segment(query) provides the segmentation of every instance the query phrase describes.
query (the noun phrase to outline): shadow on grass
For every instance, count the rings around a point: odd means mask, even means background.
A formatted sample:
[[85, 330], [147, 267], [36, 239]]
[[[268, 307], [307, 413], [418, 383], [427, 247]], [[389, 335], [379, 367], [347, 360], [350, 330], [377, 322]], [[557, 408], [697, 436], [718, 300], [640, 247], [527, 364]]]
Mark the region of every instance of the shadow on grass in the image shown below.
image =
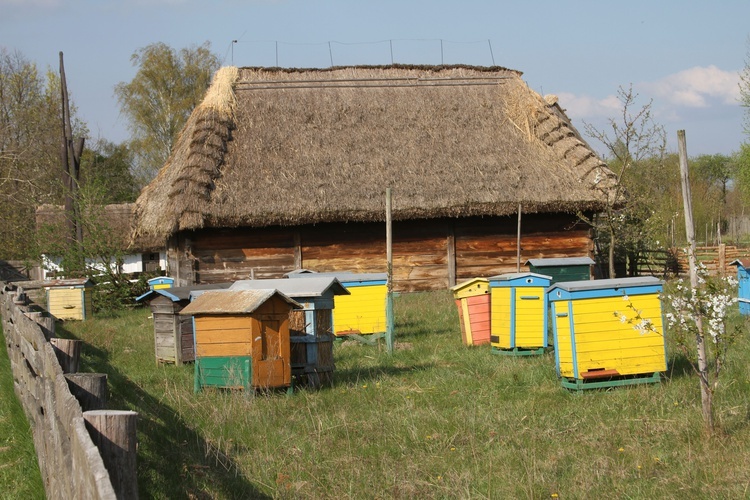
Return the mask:
[[378, 366], [365, 368], [337, 369], [334, 375], [334, 386], [360, 383], [385, 377], [397, 377], [406, 374], [423, 371], [427, 371], [435, 368], [435, 363], [425, 363], [423, 364], [399, 367], [395, 366]]
[[670, 360], [666, 374], [669, 379], [694, 376], [696, 373], [693, 366], [688, 358], [683, 353], [677, 353], [674, 358]]
[[[197, 431], [190, 428], [178, 413], [144, 390], [110, 364], [107, 352], [84, 341], [82, 349], [81, 372], [107, 373], [109, 390], [108, 407], [114, 409], [130, 409], [138, 412], [138, 450], [137, 459], [139, 491], [142, 498], [164, 497], [171, 498], [209, 499], [218, 497], [227, 498], [272, 498], [260, 492], [242, 473], [232, 459], [215, 448]], [[58, 333], [68, 338], [78, 338], [72, 334], [58, 324]]]

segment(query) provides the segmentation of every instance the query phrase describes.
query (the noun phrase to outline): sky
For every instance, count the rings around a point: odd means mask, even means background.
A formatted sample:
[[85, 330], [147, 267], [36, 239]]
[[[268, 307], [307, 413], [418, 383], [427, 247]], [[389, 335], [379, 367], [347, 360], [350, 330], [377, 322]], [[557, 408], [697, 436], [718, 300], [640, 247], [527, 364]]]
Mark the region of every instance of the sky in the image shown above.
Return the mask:
[[[130, 63], [134, 51], [160, 41], [178, 50], [208, 42], [225, 65], [248, 66], [319, 67], [366, 64], [443, 64], [496, 65], [521, 71], [528, 86], [542, 95], [555, 94], [581, 133], [586, 123], [601, 131], [610, 131], [609, 120], [619, 116], [618, 88], [632, 88], [638, 94], [637, 109], [651, 102], [655, 122], [666, 129], [670, 151], [677, 151], [677, 130], [686, 130], [688, 156], [704, 154], [731, 154], [750, 138], [743, 130], [745, 110], [739, 103], [739, 75], [750, 56], [750, 0], [636, 0], [615, 2], [604, 0], [542, 0], [528, 1], [472, 0], [131, 0], [0, 0], [0, 47], [18, 52], [41, 69], [59, 70], [59, 51], [63, 52], [68, 89], [81, 117], [88, 125], [93, 139], [102, 138], [118, 143], [129, 139], [128, 124], [114, 95], [114, 86], [131, 80], [138, 70]], [[590, 141], [600, 153], [604, 148]]]

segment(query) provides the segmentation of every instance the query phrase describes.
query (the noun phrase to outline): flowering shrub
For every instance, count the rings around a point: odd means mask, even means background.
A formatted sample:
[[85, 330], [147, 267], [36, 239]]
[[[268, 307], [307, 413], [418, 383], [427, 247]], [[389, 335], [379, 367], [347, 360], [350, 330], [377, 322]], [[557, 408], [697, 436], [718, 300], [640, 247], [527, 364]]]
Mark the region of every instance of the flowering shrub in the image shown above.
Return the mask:
[[739, 325], [731, 332], [727, 331], [727, 320], [737, 302], [737, 279], [730, 276], [719, 278], [709, 276], [705, 264], [699, 263], [697, 267], [698, 286], [693, 288], [681, 279], [677, 280], [672, 290], [663, 294], [662, 299], [667, 311], [665, 317], [670, 333], [691, 362], [694, 356], [687, 355], [692, 352], [687, 346], [691, 339], [702, 340], [701, 336], [708, 340], [713, 352], [715, 373], [717, 375], [727, 349], [739, 331]]

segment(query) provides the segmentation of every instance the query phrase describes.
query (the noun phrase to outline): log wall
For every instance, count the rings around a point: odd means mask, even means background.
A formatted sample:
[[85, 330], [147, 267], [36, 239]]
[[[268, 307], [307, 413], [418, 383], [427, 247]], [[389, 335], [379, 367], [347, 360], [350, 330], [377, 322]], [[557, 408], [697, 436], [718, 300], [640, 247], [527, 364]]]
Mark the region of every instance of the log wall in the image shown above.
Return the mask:
[[28, 307], [14, 303], [15, 292], [4, 283], [0, 282], [0, 311], [2, 315], [2, 328], [14, 379], [14, 390], [24, 409], [32, 429], [39, 464], [46, 492], [48, 498], [74, 499], [84, 498], [95, 499], [114, 499], [116, 495], [98, 448], [94, 444], [85, 426], [81, 406], [72, 394], [52, 346], [38, 323], [27, 316]]
[[[181, 268], [169, 270], [179, 281], [180, 287], [195, 283], [212, 283], [254, 278], [278, 278], [295, 268], [306, 268], [320, 272], [343, 271], [365, 273], [386, 271], [385, 223], [332, 223], [297, 227], [209, 229], [185, 233], [172, 239], [168, 253], [176, 257], [170, 261]], [[516, 215], [507, 217], [479, 217], [459, 219], [434, 219], [414, 221], [394, 221], [393, 227], [394, 291], [417, 291], [443, 289], [470, 278], [485, 277], [516, 270], [517, 256], [517, 219]], [[571, 214], [529, 214], [522, 217], [521, 264], [530, 258], [591, 256], [593, 247], [590, 228]]]

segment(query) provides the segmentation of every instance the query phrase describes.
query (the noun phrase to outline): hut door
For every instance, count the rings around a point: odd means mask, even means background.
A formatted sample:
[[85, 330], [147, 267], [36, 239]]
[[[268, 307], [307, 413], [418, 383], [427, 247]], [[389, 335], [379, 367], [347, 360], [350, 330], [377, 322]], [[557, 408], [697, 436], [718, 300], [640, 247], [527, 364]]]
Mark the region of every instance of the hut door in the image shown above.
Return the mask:
[[261, 334], [253, 344], [253, 385], [260, 388], [281, 387], [290, 384], [289, 353], [289, 338], [285, 342], [280, 330], [280, 321], [269, 320], [261, 322]]

